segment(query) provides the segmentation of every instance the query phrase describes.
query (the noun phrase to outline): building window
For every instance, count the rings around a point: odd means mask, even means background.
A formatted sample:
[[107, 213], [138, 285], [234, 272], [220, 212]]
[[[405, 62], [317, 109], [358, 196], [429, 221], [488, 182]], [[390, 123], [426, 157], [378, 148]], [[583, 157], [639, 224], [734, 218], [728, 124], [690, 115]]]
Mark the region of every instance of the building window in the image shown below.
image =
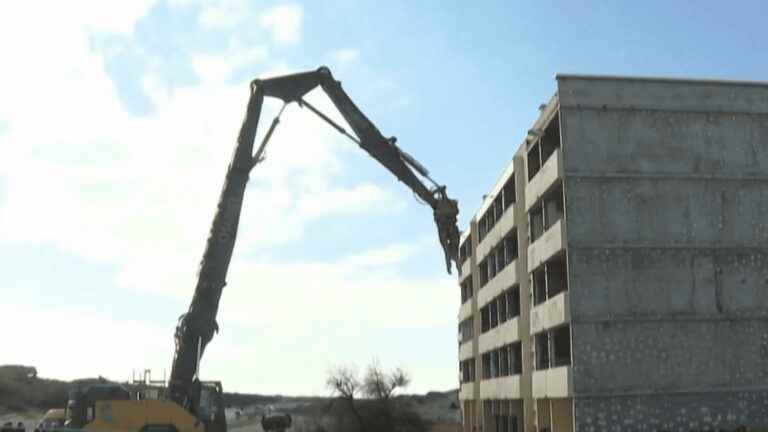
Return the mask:
[[541, 165], [541, 161], [540, 146], [537, 141], [528, 151], [527, 157], [527, 161], [528, 181], [530, 182], [540, 169]]
[[552, 331], [553, 355], [553, 367], [563, 366], [571, 364], [571, 353], [570, 326], [566, 325]]
[[535, 306], [555, 296], [560, 293], [568, 290], [566, 255], [563, 253], [553, 257], [534, 271], [531, 276], [533, 300]]
[[517, 231], [514, 227], [505, 237], [503, 241], [503, 245], [505, 260], [505, 265], [509, 264], [513, 261], [518, 258], [518, 246]]
[[484, 333], [518, 316], [520, 312], [519, 295], [519, 287], [516, 285], [506, 290], [499, 295], [491, 300], [488, 304], [481, 308], [481, 333]]
[[530, 209], [528, 213], [529, 223], [529, 232], [530, 242], [532, 243], [538, 239], [544, 232], [544, 212], [542, 203], [539, 201], [533, 205]]
[[488, 279], [490, 280], [494, 278], [498, 272], [497, 263], [496, 252], [495, 248], [490, 251], [488, 256], [486, 260], [488, 264], [488, 274], [489, 272]]
[[489, 303], [488, 308], [489, 306], [490, 322], [490, 327], [493, 328], [497, 327], [498, 323], [498, 310], [497, 299], [495, 298]]
[[459, 260], [461, 264], [471, 257], [472, 251], [471, 238], [470, 234], [460, 246], [459, 251]]
[[549, 341], [550, 334], [546, 331], [538, 334], [534, 336], [535, 350], [535, 366], [537, 370], [548, 369], [550, 364]]
[[529, 150], [527, 156], [527, 169], [529, 182], [533, 179], [557, 148], [561, 147], [559, 123], [559, 116], [557, 113], [545, 128], [542, 135]]
[[503, 188], [504, 202], [504, 209], [506, 210], [516, 202], [515, 179], [514, 172], [510, 177], [505, 184]]
[[474, 358], [471, 358], [460, 362], [459, 364], [461, 383], [475, 382], [475, 367]]
[[541, 150], [541, 165], [543, 166], [549, 158], [555, 151], [555, 150], [561, 146], [560, 140], [559, 119], [559, 115], [556, 114], [546, 127], [543, 136], [540, 140]]
[[499, 371], [501, 376], [510, 376], [510, 351], [507, 346], [506, 346], [499, 350], [499, 356], [500, 366]]
[[570, 328], [569, 324], [555, 329], [545, 331], [535, 335], [536, 370], [540, 370], [567, 365], [571, 365], [571, 351]]
[[481, 288], [498, 274], [518, 257], [517, 228], [513, 227], [498, 244], [491, 248], [489, 253], [479, 265], [480, 271], [480, 286]]
[[564, 202], [562, 185], [558, 184], [531, 207], [528, 213], [529, 223], [529, 231], [531, 242], [534, 242], [558, 221], [562, 219], [564, 215]]
[[480, 263], [479, 268], [479, 270], [480, 288], [484, 287], [487, 283], [489, 279], [488, 272], [488, 263], [487, 259], [485, 259]]
[[491, 360], [490, 353], [484, 353], [482, 356], [482, 378], [483, 380], [490, 379], [491, 377]]
[[490, 432], [518, 432], [518, 418], [513, 413], [512, 405], [514, 402], [508, 399], [502, 400], [493, 400], [487, 399], [482, 401], [485, 431]]
[[483, 380], [522, 374], [522, 351], [520, 342], [516, 342], [505, 345], [489, 351], [483, 354]]
[[507, 305], [506, 309], [507, 311], [507, 318], [512, 319], [520, 315], [520, 301], [519, 286], [516, 285], [505, 292], [505, 298]]
[[459, 325], [459, 337], [460, 343], [464, 343], [472, 339], [473, 335], [473, 320], [471, 316], [463, 321]]
[[508, 262], [506, 259], [506, 252], [502, 242], [495, 248], [496, 252], [495, 255], [496, 259], [496, 263], [497, 273], [506, 267], [506, 265]]
[[481, 309], [481, 333], [483, 333], [487, 332], [490, 328], [490, 317], [489, 308], [486, 306]]
[[564, 205], [562, 185], [559, 184], [552, 190], [546, 194], [543, 200], [544, 220], [544, 230], [545, 232], [564, 216]]
[[519, 342], [508, 345], [510, 364], [510, 375], [517, 375], [522, 373], [522, 353], [521, 344], [522, 343]]
[[547, 300], [546, 285], [546, 277], [545, 266], [540, 266], [539, 268], [533, 271], [531, 279], [532, 283], [533, 301], [535, 306]]
[[494, 200], [494, 204], [493, 204], [495, 216], [496, 221], [500, 220], [504, 212], [504, 206], [503, 201], [504, 197], [503, 195], [503, 191], [500, 191], [500, 192]]
[[473, 294], [473, 287], [471, 274], [466, 277], [464, 282], [460, 285], [461, 289], [461, 303], [464, 304], [472, 298]]
[[498, 304], [499, 325], [505, 323], [509, 319], [509, 315], [507, 311], [507, 304], [508, 306], [507, 297], [508, 291], [509, 290], [505, 291], [493, 301]]

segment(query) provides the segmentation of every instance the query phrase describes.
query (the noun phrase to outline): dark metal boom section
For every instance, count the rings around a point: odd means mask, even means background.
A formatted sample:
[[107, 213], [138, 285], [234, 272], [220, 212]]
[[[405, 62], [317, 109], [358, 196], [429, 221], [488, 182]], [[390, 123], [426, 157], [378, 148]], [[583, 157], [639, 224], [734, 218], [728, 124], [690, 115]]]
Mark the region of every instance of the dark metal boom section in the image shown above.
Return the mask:
[[250, 170], [254, 166], [253, 146], [264, 97], [263, 92], [253, 85], [246, 113], [237, 141], [237, 145], [227, 172], [226, 177], [198, 273], [198, 279], [193, 298], [187, 313], [181, 316], [175, 332], [176, 347], [169, 384], [169, 398], [186, 408], [195, 411], [199, 402], [199, 388], [194, 388], [199, 359], [218, 328], [216, 321], [218, 307], [235, 242], [244, 193]]
[[[264, 96], [280, 98], [286, 104], [293, 102], [308, 108], [336, 129], [354, 141], [413, 191], [422, 200], [432, 207], [441, 245], [444, 251], [447, 269], [450, 274], [452, 262], [458, 263], [459, 230], [457, 226], [458, 204], [447, 196], [445, 186], [439, 186], [430, 178], [427, 170], [413, 158], [398, 147], [395, 138], [385, 138], [367, 117], [358, 109], [325, 66], [317, 70], [262, 80], [254, 80], [251, 84], [251, 93], [245, 118], [241, 127], [233, 157], [228, 170], [199, 271], [197, 284], [188, 312], [180, 317], [175, 335], [176, 347], [169, 385], [169, 397], [194, 413], [199, 405], [198, 363], [207, 345], [217, 330], [216, 315], [235, 241], [244, 194], [250, 170], [263, 159], [263, 151], [280, 119], [278, 114], [257, 151], [253, 155], [253, 148]], [[318, 86], [322, 88], [353, 130], [355, 137], [303, 99], [306, 94]], [[430, 190], [415, 173], [433, 183], [434, 187]]]

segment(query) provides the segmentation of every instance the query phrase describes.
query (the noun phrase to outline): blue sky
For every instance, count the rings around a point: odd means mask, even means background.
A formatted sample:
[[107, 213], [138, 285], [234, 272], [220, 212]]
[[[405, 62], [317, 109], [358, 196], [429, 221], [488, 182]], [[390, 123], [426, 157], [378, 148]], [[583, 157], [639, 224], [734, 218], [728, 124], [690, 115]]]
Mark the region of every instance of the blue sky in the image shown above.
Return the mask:
[[[765, 80], [768, 75], [766, 8], [762, 2], [462, 2], [256, 1], [145, 0], [132, 2], [69, 2], [43, 6], [28, 2], [0, 5], [0, 51], [5, 56], [0, 92], [0, 205], [1, 317], [15, 325], [3, 328], [0, 362], [37, 365], [42, 376], [65, 378], [100, 375], [124, 380], [138, 368], [170, 369], [175, 318], [187, 308], [208, 229], [247, 97], [249, 79], [329, 65], [350, 95], [385, 134], [398, 136], [400, 146], [420, 160], [460, 203], [462, 228], [513, 154], [536, 115], [538, 105], [552, 97], [558, 72]], [[403, 366], [413, 374], [412, 392], [457, 387], [456, 316], [459, 304], [459, 288], [445, 272], [430, 212], [383, 168], [321, 122], [295, 107], [287, 110], [264, 163], [252, 173], [237, 245], [219, 315], [220, 333], [207, 351], [201, 371], [206, 379], [222, 379], [228, 389], [259, 393], [322, 394], [326, 370], [339, 363], [363, 366], [375, 356], [386, 366]], [[321, 93], [309, 97], [327, 113], [334, 110]], [[264, 125], [279, 106], [267, 103]]]

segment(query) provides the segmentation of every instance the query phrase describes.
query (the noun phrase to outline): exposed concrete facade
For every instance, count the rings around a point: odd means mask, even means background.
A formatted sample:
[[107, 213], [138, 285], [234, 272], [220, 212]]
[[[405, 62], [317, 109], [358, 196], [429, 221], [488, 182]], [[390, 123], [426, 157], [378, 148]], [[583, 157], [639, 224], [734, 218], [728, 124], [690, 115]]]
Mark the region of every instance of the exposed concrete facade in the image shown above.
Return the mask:
[[[740, 425], [768, 425], [768, 84], [760, 83], [558, 75], [556, 96], [547, 104], [462, 237], [464, 261], [460, 281], [465, 286], [459, 320], [472, 323], [472, 331], [458, 347], [463, 369], [472, 362], [472, 373], [462, 370], [461, 397], [465, 431], [493, 431], [502, 426], [510, 431], [631, 431], [733, 429]], [[467, 296], [466, 281], [472, 279], [471, 296]]]

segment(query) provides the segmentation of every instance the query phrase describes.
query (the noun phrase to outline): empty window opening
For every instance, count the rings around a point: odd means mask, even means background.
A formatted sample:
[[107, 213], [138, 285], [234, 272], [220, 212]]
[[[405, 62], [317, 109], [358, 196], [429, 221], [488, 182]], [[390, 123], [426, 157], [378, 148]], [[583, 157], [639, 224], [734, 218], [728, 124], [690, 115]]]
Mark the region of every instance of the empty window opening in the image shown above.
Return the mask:
[[487, 332], [490, 328], [490, 315], [488, 306], [486, 306], [481, 309], [481, 333], [483, 333]]
[[529, 234], [531, 243], [535, 241], [543, 234], [544, 230], [544, 207], [541, 202], [538, 202], [532, 206], [528, 213], [529, 219]]
[[518, 246], [517, 231], [514, 227], [509, 234], [504, 238], [503, 242], [503, 246], [506, 265], [518, 258]]
[[510, 353], [506, 346], [499, 351], [500, 367], [500, 376], [510, 376]]
[[473, 335], [473, 321], [471, 316], [463, 321], [459, 325], [459, 331], [460, 343], [464, 343], [472, 339]]
[[535, 335], [535, 351], [536, 369], [541, 370], [549, 368], [550, 363], [549, 346], [549, 332], [543, 332]]
[[473, 294], [473, 289], [471, 273], [460, 286], [461, 288], [461, 299], [462, 305], [468, 301], [472, 298]]
[[546, 127], [543, 135], [540, 140], [541, 146], [541, 165], [543, 166], [556, 149], [561, 147], [560, 137], [559, 116], [556, 114]]
[[499, 297], [497, 297], [494, 301], [498, 303], [499, 324], [506, 322], [509, 318], [507, 307], [508, 306], [507, 297], [508, 291], [504, 291]]
[[548, 230], [552, 226], [564, 216], [564, 202], [562, 185], [557, 185], [552, 191], [547, 193], [544, 199], [544, 215], [545, 219], [544, 226], [544, 231]]
[[495, 299], [489, 303], [490, 325], [490, 329], [497, 327], [499, 321], [498, 320], [498, 307], [496, 299]]
[[564, 253], [552, 258], [533, 272], [531, 277], [533, 300], [535, 306], [563, 292], [568, 290], [566, 256]]
[[495, 225], [496, 221], [493, 204], [491, 204], [491, 206], [486, 210], [486, 214], [487, 222], [486, 221], [487, 228], [487, 232], [490, 232], [491, 230]]
[[475, 369], [474, 358], [471, 358], [464, 361], [460, 362], [459, 367], [460, 368], [461, 380], [462, 383], [466, 383], [475, 381]]
[[541, 164], [540, 146], [537, 141], [531, 148], [528, 152], [527, 157], [527, 164], [528, 180], [530, 181], [538, 172], [540, 170]]
[[498, 245], [495, 249], [495, 253], [496, 261], [497, 272], [501, 272], [505, 268], [508, 261], [506, 259], [506, 251], [502, 244]]
[[519, 342], [508, 345], [507, 348], [509, 350], [510, 366], [510, 375], [516, 375], [522, 373], [522, 351], [520, 342]]
[[490, 379], [491, 377], [491, 358], [490, 353], [484, 353], [482, 356], [482, 379]]
[[483, 260], [480, 264], [479, 267], [480, 275], [479, 273], [480, 283], [480, 288], [484, 287], [486, 283], [487, 283], [489, 279], [488, 274], [488, 264], [487, 260]]
[[547, 298], [551, 298], [560, 293], [568, 290], [566, 268], [566, 262], [565, 255], [562, 254], [553, 258], [545, 264], [546, 274]]
[[494, 200], [494, 206], [495, 220], [499, 220], [503, 214], [504, 210], [503, 197], [503, 191], [501, 191]]
[[504, 208], [505, 210], [516, 202], [515, 179], [514, 172], [510, 177], [505, 184], [503, 188], [504, 202]]
[[571, 352], [570, 348], [571, 344], [570, 337], [570, 327], [567, 325], [552, 331], [553, 355], [553, 366], [555, 367], [567, 365], [571, 365]]
[[488, 280], [493, 279], [496, 275], [498, 271], [496, 255], [496, 250], [492, 249], [489, 254], [486, 260], [488, 264]]
[[519, 286], [514, 286], [506, 291], [505, 294], [507, 306], [506, 308], [507, 310], [508, 319], [512, 319], [520, 315], [520, 299]]
[[546, 276], [545, 267], [541, 266], [536, 270], [532, 274], [532, 282], [533, 300], [535, 306], [547, 300], [546, 281]]
[[471, 257], [472, 250], [471, 243], [471, 236], [470, 234], [460, 246], [459, 253], [459, 260], [461, 264]]

